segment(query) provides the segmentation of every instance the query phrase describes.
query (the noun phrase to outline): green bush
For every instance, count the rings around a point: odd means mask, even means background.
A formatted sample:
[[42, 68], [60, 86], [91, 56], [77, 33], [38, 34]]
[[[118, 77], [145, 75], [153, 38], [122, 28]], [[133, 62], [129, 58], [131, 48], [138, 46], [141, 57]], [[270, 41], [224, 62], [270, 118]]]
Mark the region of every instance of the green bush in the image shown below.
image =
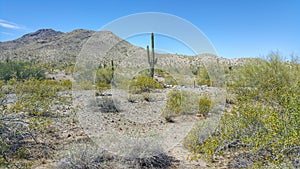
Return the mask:
[[93, 73], [91, 71], [87, 72], [81, 72], [80, 76], [79, 74], [79, 79], [76, 80], [81, 81], [81, 83], [77, 87], [80, 89], [87, 90], [91, 90], [95, 88], [96, 86], [97, 90], [97, 93], [102, 93], [102, 92], [111, 88], [111, 84], [113, 79], [113, 74], [112, 67], [106, 66], [108, 67], [99, 67], [99, 68], [96, 72], [95, 76], [94, 81], [96, 85], [95, 87], [93, 86], [92, 79], [90, 79], [88, 75]]
[[4, 81], [0, 80], [0, 98], [2, 98], [4, 96], [3, 87], [5, 85]]
[[44, 73], [45, 73], [43, 69], [39, 67], [35, 66], [28, 62], [1, 62], [0, 65], [0, 80], [4, 80], [7, 81], [13, 78], [15, 78], [18, 80], [33, 78], [40, 79], [44, 79]]
[[108, 163], [108, 162], [112, 161], [113, 158], [108, 156], [105, 152], [91, 147], [89, 146], [85, 146], [87, 147], [75, 147], [78, 148], [73, 150], [68, 156], [66, 156], [58, 162], [56, 167], [55, 168], [60, 169], [64, 169], [87, 168], [85, 169], [94, 168], [98, 168], [100, 169], [105, 168], [109, 168]]
[[198, 125], [197, 123], [194, 128], [193, 127], [191, 131], [189, 131], [189, 132], [186, 137], [185, 137], [183, 141], [183, 145], [189, 150], [194, 151], [196, 151], [199, 145], [198, 139], [199, 137], [199, 132], [202, 128], [203, 127], [203, 123], [201, 121]]
[[97, 93], [100, 93], [100, 95], [103, 91], [111, 89], [111, 84], [104, 83], [100, 82], [98, 82], [97, 84], [96, 82], [97, 89]]
[[139, 76], [135, 78], [130, 82], [129, 91], [132, 93], [138, 94], [137, 93], [149, 92], [155, 89], [161, 89], [163, 88], [161, 84], [156, 81], [152, 78], [147, 76]]
[[197, 107], [198, 105], [194, 103], [197, 101], [198, 97], [196, 94], [182, 90], [174, 89], [173, 90], [169, 92], [167, 96], [167, 100], [166, 105], [163, 112], [163, 117], [167, 118], [165, 119], [171, 119], [169, 118], [184, 114], [195, 114], [197, 110]]
[[73, 73], [75, 68], [74, 67], [76, 66], [72, 65], [68, 65], [70, 66], [66, 66], [64, 69], [66, 74], [69, 75]]
[[241, 67], [234, 73], [233, 81], [229, 89], [237, 98], [237, 106], [233, 107], [231, 112], [226, 114], [223, 118], [219, 127], [215, 132], [211, 134], [210, 138], [192, 150], [195, 152], [200, 153], [209, 160], [213, 160], [215, 156], [221, 155], [230, 149], [233, 153], [248, 152], [252, 154], [253, 158], [248, 160], [252, 161], [254, 168], [262, 164], [266, 165], [270, 164], [277, 165], [284, 163], [289, 164], [295, 162], [299, 157], [298, 153], [300, 144], [300, 132], [299, 128], [300, 114], [300, 89], [298, 85], [300, 78], [300, 66], [296, 63], [290, 63], [284, 62], [278, 54], [272, 53], [267, 60], [257, 60]]
[[112, 67], [106, 67], [104, 68], [99, 68], [96, 73], [96, 75], [95, 82], [98, 83], [102, 83], [111, 84], [113, 78], [113, 74]]
[[57, 92], [67, 90], [71, 87], [69, 86], [63, 85], [61, 84], [65, 82], [60, 82], [53, 80], [46, 80], [28, 79], [30, 80], [26, 80], [23, 82], [15, 82], [14, 85], [15, 86], [13, 90], [21, 99], [20, 99], [14, 104], [10, 110], [10, 111], [15, 112], [21, 111], [26, 112], [37, 115], [39, 115], [46, 111], [51, 110], [50, 109], [57, 97]]
[[96, 73], [95, 84], [96, 82], [97, 92], [100, 93], [101, 93], [106, 90], [111, 89], [111, 85], [113, 78], [113, 72], [112, 67], [106, 67], [102, 68], [99, 68]]
[[92, 82], [90, 81], [83, 81], [78, 85], [80, 85], [79, 88], [83, 90], [91, 90], [95, 89], [95, 88]]
[[65, 89], [63, 90], [68, 90], [72, 89], [72, 84], [73, 84], [71, 80], [62, 80], [61, 82], [60, 80], [60, 85]]
[[199, 85], [204, 85], [211, 86], [211, 81], [208, 73], [205, 67], [203, 65], [202, 68], [201, 66], [197, 72], [196, 83]]
[[[162, 82], [160, 82], [166, 84], [171, 85], [178, 85], [177, 81], [167, 72], [160, 69], [155, 69], [155, 75], [160, 77], [164, 79], [165, 80]], [[146, 70], [143, 70], [139, 72], [139, 76], [143, 76], [145, 77], [149, 76], [149, 69], [144, 69]]]
[[[71, 81], [68, 80], [59, 82], [54, 80], [39, 80], [34, 78], [30, 78], [27, 80], [18, 81], [13, 78], [6, 83], [8, 90], [16, 95], [16, 100], [11, 106], [3, 105], [0, 110], [6, 113], [0, 113], [0, 149], [1, 153], [0, 158], [5, 158], [7, 163], [14, 162], [16, 158], [20, 160], [25, 159], [32, 161], [37, 159], [35, 158], [41, 158], [47, 155], [48, 151], [50, 151], [48, 145], [39, 140], [44, 137], [44, 139], [53, 117], [61, 117], [60, 114], [53, 110], [53, 105], [57, 103], [67, 105], [71, 105], [69, 98], [66, 96], [60, 96], [57, 92], [70, 89]], [[16, 168], [25, 168], [26, 163], [20, 167]], [[38, 140], [36, 143], [35, 140]]]
[[207, 116], [212, 106], [212, 101], [208, 96], [204, 96], [198, 99], [198, 113], [203, 115], [206, 116]]
[[179, 90], [175, 89], [168, 93], [167, 97], [167, 101], [165, 111], [166, 114], [171, 115], [178, 115], [182, 113], [183, 111], [183, 106], [184, 98], [183, 93]]

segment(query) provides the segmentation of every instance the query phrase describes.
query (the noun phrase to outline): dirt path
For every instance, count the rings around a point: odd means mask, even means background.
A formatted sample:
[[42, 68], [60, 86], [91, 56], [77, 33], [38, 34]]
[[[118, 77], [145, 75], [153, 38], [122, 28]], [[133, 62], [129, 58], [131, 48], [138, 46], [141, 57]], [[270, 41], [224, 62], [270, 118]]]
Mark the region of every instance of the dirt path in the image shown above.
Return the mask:
[[[206, 164], [203, 160], [195, 161], [189, 161], [187, 157], [189, 153], [182, 145], [182, 140], [186, 135], [194, 126], [199, 120], [196, 115], [187, 115], [179, 116], [174, 119], [175, 123], [168, 123], [161, 115], [166, 103], [167, 97], [167, 93], [172, 89], [166, 89], [150, 93], [149, 98], [147, 101], [143, 95], [132, 95], [120, 90], [106, 91], [103, 96], [94, 97], [94, 91], [81, 91], [76, 93], [75, 104], [81, 105], [81, 113], [78, 114], [80, 124], [87, 135], [100, 146], [112, 152], [126, 156], [138, 145], [145, 151], [135, 153], [142, 153], [144, 154], [152, 148], [159, 145], [161, 148], [171, 156], [180, 161], [178, 168], [206, 168]], [[199, 92], [205, 92], [203, 89], [187, 89], [190, 90], [203, 90]], [[103, 109], [111, 112], [103, 112]]]
[[[105, 91], [104, 95], [95, 97], [94, 91], [85, 90], [83, 91], [73, 91], [74, 103], [73, 107], [77, 107], [78, 110], [77, 115], [78, 123], [70, 125], [62, 124], [60, 134], [63, 141], [59, 142], [61, 148], [57, 154], [56, 160], [37, 167], [38, 169], [51, 168], [55, 168], [56, 162], [65, 154], [71, 153], [78, 147], [82, 147], [83, 144], [95, 143], [100, 149], [104, 149], [111, 153], [125, 157], [131, 157], [134, 153], [134, 156], [141, 157], [147, 156], [147, 154], [153, 155], [153, 150], [159, 150], [157, 153], [163, 152], [174, 158], [176, 162], [172, 168], [177, 169], [199, 169], [208, 167], [207, 163], [200, 159], [197, 161], [191, 161], [187, 158], [192, 154], [183, 146], [182, 140], [195, 125], [202, 120], [194, 114], [177, 116], [173, 119], [174, 123], [167, 122], [161, 114], [165, 107], [167, 99], [167, 94], [173, 89], [164, 89], [162, 90], [153, 92], [148, 95], [146, 100], [143, 94], [132, 95], [120, 90], [113, 90]], [[198, 89], [186, 88], [192, 92], [216, 94], [215, 89], [211, 88]]]

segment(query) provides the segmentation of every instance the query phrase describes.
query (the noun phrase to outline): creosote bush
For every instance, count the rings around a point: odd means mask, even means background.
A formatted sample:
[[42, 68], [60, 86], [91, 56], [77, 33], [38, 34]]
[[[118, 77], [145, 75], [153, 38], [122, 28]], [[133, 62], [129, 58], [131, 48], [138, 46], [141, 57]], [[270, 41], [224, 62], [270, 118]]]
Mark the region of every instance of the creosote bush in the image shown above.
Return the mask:
[[132, 93], [139, 94], [137, 93], [149, 92], [155, 89], [161, 89], [163, 88], [161, 84], [156, 81], [152, 78], [147, 76], [139, 76], [135, 78], [130, 82], [129, 91]]
[[76, 150], [70, 153], [70, 155], [60, 160], [57, 164], [56, 168], [61, 169], [101, 169], [110, 168], [108, 163], [113, 160], [113, 157], [106, 155], [108, 154], [103, 151], [92, 147], [81, 147]]
[[118, 108], [117, 108], [115, 103], [113, 99], [110, 97], [105, 97], [97, 99], [97, 106], [102, 113], [115, 113], [119, 112]]
[[1, 153], [0, 157], [0, 161], [4, 160], [6, 166], [11, 166], [13, 163], [16, 168], [15, 159], [23, 160], [24, 159], [29, 160], [29, 162], [21, 163], [22, 169], [31, 162], [39, 158], [47, 158], [48, 151], [51, 151], [48, 145], [43, 143], [43, 139], [47, 133], [47, 128], [51, 125], [53, 117], [60, 117], [57, 113], [52, 111], [52, 106], [58, 102], [65, 104], [69, 104], [70, 100], [63, 96], [58, 95], [59, 91], [71, 90], [72, 81], [66, 80], [60, 82], [53, 80], [39, 80], [34, 78], [30, 78], [27, 80], [18, 81], [14, 78], [5, 83], [5, 90], [3, 98], [7, 99], [7, 93], [15, 95], [16, 99], [8, 107], [6, 102], [3, 102], [0, 108], [1, 109], [0, 118], [0, 149]]
[[281, 165], [293, 166], [299, 158], [300, 146], [300, 132], [299, 128], [300, 114], [300, 90], [299, 86], [300, 76], [300, 64], [292, 62], [284, 62], [280, 56], [276, 53], [272, 53], [267, 60], [258, 60], [247, 64], [237, 69], [232, 75], [233, 80], [227, 90], [235, 95], [237, 102], [230, 113], [225, 114], [218, 129], [204, 142], [193, 147], [193, 151], [197, 153], [201, 156], [213, 161], [216, 156], [221, 155], [225, 152], [247, 152], [252, 153], [253, 158], [243, 159], [249, 162], [250, 166], [255, 168], [270, 165], [274, 165], [283, 166]]
[[109, 84], [111, 83], [113, 78], [113, 74], [112, 67], [106, 66], [108, 67], [101, 67], [97, 70], [96, 75], [95, 82], [97, 82]]
[[199, 100], [199, 96], [196, 96], [198, 95], [184, 90], [174, 89], [170, 91], [167, 96], [167, 100], [165, 108], [164, 108], [162, 116], [168, 121], [172, 121], [171, 118], [174, 117], [185, 114], [194, 114], [198, 113], [199, 109], [200, 101], [198, 106], [197, 104], [197, 100]]
[[33, 63], [25, 62], [0, 62], [0, 80], [4, 80], [7, 81], [13, 78], [17, 79], [18, 80], [33, 78], [40, 79], [44, 79], [44, 71], [41, 67], [33, 65], [31, 64]]
[[199, 98], [198, 101], [198, 113], [203, 115], [206, 116], [207, 116], [212, 106], [212, 101], [209, 97], [205, 95], [205, 96]]
[[208, 73], [205, 67], [203, 66], [201, 66], [197, 72], [196, 83], [199, 85], [204, 85], [211, 86], [211, 81]]
[[199, 133], [201, 129], [203, 126], [202, 122], [200, 122], [196, 124], [194, 128], [190, 131], [189, 132], [185, 138], [184, 137], [183, 144], [188, 150], [195, 151], [199, 143], [198, 141], [199, 135]]
[[140, 142], [140, 143], [133, 146], [132, 149], [128, 150], [127, 153], [122, 160], [126, 165], [127, 163], [126, 168], [145, 169], [163, 169], [170, 168], [175, 161], [174, 158], [166, 154], [162, 148], [159, 147], [161, 146], [155, 145], [151, 142], [146, 141], [144, 142]]
[[112, 67], [108, 66], [106, 67], [101, 67], [97, 70], [96, 75], [95, 81], [97, 89], [97, 92], [101, 94], [103, 91], [111, 89], [111, 85], [113, 78], [113, 74]]
[[0, 80], [0, 100], [4, 95], [5, 97], [3, 86], [5, 85], [4, 81]]
[[80, 82], [79, 86], [80, 84], [79, 89], [86, 90], [91, 90], [95, 89], [95, 87], [91, 81], [84, 81]]
[[97, 93], [100, 94], [104, 92], [106, 90], [112, 89], [111, 88], [111, 84], [104, 83], [100, 82], [98, 82], [97, 84], [96, 82], [97, 89]]
[[166, 105], [165, 112], [164, 110], [164, 115], [165, 117], [178, 115], [182, 113], [183, 111], [183, 106], [182, 106], [184, 101], [183, 97], [184, 97], [182, 92], [179, 90], [175, 89], [168, 93], [167, 97], [168, 99]]

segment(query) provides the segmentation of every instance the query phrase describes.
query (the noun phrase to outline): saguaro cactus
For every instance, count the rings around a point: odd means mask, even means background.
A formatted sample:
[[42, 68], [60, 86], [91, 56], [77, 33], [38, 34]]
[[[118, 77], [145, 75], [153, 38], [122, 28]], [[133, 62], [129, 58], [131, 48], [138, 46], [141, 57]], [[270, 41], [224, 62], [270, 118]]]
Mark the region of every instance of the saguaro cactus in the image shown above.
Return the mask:
[[114, 67], [114, 63], [112, 59], [111, 62], [111, 67], [112, 65], [111, 69], [112, 73], [112, 79], [113, 77], [115, 68]]
[[157, 58], [155, 58], [154, 45], [154, 33], [151, 33], [151, 41], [152, 53], [152, 57], [150, 57], [149, 47], [147, 44], [147, 52], [148, 62], [150, 67], [149, 76], [153, 78], [154, 76], [154, 66], [157, 62]]

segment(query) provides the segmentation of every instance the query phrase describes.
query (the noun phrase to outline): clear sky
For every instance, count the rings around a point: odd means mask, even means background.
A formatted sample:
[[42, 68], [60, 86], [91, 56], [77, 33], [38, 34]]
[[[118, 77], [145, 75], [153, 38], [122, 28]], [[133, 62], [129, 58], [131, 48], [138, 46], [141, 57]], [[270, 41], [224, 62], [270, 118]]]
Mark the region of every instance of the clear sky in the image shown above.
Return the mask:
[[[277, 51], [286, 56], [291, 54], [300, 55], [300, 0], [191, 0], [187, 1], [181, 0], [98, 0], [91, 1], [87, 0], [47, 0], [0, 0], [0, 41], [5, 41], [15, 39], [27, 33], [35, 31], [42, 28], [51, 28], [59, 31], [68, 32], [80, 28], [85, 29], [98, 30], [107, 23], [124, 16], [131, 14], [145, 12], [160, 12], [172, 14], [182, 18], [190, 22], [200, 29], [208, 38], [215, 47], [220, 56], [229, 58], [244, 57], [257, 57], [266, 55], [273, 51]], [[162, 51], [168, 51], [174, 53], [190, 54], [188, 49], [178, 42], [169, 43], [161, 37], [161, 42], [166, 42], [165, 44], [157, 47]], [[141, 42], [145, 37], [134, 37], [127, 40], [137, 45], [144, 46], [146, 42]]]

